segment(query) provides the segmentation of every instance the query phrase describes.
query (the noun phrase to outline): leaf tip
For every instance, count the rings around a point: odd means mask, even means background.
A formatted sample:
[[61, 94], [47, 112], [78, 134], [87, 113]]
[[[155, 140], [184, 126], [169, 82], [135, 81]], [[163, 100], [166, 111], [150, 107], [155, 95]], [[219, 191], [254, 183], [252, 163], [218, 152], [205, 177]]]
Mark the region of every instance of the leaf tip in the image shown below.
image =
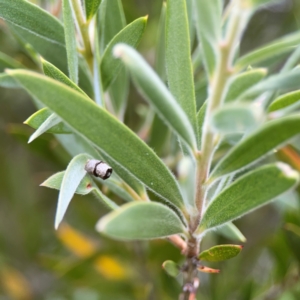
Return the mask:
[[281, 162], [277, 162], [276, 164], [279, 169], [283, 172], [286, 177], [297, 180], [298, 182], [299, 178], [299, 174], [296, 170], [292, 169], [289, 165], [286, 164]]

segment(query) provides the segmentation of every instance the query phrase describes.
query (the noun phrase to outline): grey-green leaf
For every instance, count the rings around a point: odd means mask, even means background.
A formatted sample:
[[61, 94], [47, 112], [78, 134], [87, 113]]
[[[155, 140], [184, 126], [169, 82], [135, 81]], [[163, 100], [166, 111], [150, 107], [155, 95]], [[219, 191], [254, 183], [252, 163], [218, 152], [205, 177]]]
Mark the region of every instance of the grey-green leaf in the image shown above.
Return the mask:
[[190, 42], [187, 11], [186, 4], [186, 0], [167, 0], [166, 21], [166, 45], [165, 54], [167, 75], [169, 88], [172, 94], [185, 112], [189, 119], [193, 127], [195, 133], [197, 132], [196, 119], [196, 105], [194, 87], [194, 82], [192, 68]]
[[[89, 175], [85, 175], [78, 186], [75, 192], [76, 194], [85, 195], [89, 194], [89, 193], [93, 192], [99, 197], [100, 201], [104, 204], [109, 208], [113, 210], [118, 208], [118, 206], [101, 192], [95, 183], [91, 179]], [[43, 186], [54, 189], [59, 190], [61, 189], [62, 182], [65, 175], [65, 171], [63, 171], [55, 174], [50, 177], [41, 184], [41, 186]]]
[[227, 244], [223, 245], [218, 245], [211, 248], [200, 253], [198, 258], [202, 261], [218, 262], [230, 259], [238, 255], [241, 251], [243, 247], [239, 245], [236, 245]]
[[204, 102], [197, 114], [197, 122], [198, 132], [197, 139], [198, 149], [201, 149], [202, 131], [205, 118], [206, 110], [207, 106], [207, 102]]
[[236, 100], [240, 95], [263, 79], [267, 74], [267, 69], [261, 68], [257, 69], [252, 69], [248, 71], [239, 74], [232, 78], [225, 98], [225, 102], [230, 102]]
[[232, 222], [229, 222], [220, 227], [217, 229], [217, 233], [227, 238], [227, 239], [234, 240], [245, 243], [247, 240], [245, 236], [243, 234]]
[[168, 169], [151, 149], [131, 131], [114, 117], [83, 95], [60, 83], [49, 78], [33, 72], [19, 70], [17, 71], [9, 71], [9, 74], [15, 79], [32, 95], [47, 106], [63, 120], [71, 128], [104, 152], [121, 165], [125, 169], [131, 173], [151, 190], [167, 201], [169, 201], [183, 209], [183, 200], [177, 183], [174, 177]]
[[284, 53], [291, 52], [295, 47], [299, 45], [300, 41], [300, 34], [298, 31], [278, 39], [266, 45], [247, 54], [238, 59], [236, 63], [236, 68], [242, 69], [250, 65], [253, 65], [273, 57], [278, 56]]
[[75, 25], [72, 14], [72, 10], [70, 2], [72, 0], [63, 0], [63, 8], [64, 30], [65, 41], [67, 56], [68, 64], [69, 76], [72, 81], [77, 84], [78, 82], [78, 60], [77, 47], [76, 38]]
[[300, 115], [297, 114], [270, 121], [265, 124], [244, 139], [229, 151], [220, 161], [210, 175], [211, 179], [219, 177], [229, 173], [233, 173], [246, 167], [262, 158], [274, 149], [283, 145], [289, 141], [292, 138], [300, 133]]
[[66, 170], [61, 184], [56, 213], [55, 220], [55, 228], [57, 229], [64, 216], [68, 206], [70, 202], [80, 183], [86, 174], [85, 168], [84, 167], [88, 159], [91, 159], [92, 157], [86, 154], [80, 154], [73, 158], [70, 162]]
[[278, 110], [283, 109], [289, 106], [294, 104], [300, 100], [300, 90], [299, 90], [284, 94], [275, 99], [270, 105], [268, 109], [268, 112], [273, 112]]
[[[52, 114], [52, 112], [47, 108], [42, 108], [29, 117], [24, 123], [25, 124], [35, 129], [38, 129]], [[59, 134], [66, 133], [71, 133], [71, 131], [60, 119], [60, 123], [52, 127], [45, 132], [51, 133], [55, 133]]]
[[258, 105], [240, 104], [235, 104], [233, 105], [229, 104], [223, 106], [219, 109], [213, 112], [210, 122], [211, 126], [214, 131], [222, 134], [226, 134], [243, 133], [253, 129], [263, 121], [264, 117], [263, 111], [262, 107]]
[[51, 114], [38, 128], [30, 137], [28, 141], [28, 143], [30, 143], [35, 139], [41, 135], [46, 132], [53, 127], [58, 125], [61, 121], [61, 120], [57, 115], [53, 114]]
[[87, 94], [80, 88], [71, 80], [62, 72], [59, 69], [49, 62], [43, 59], [41, 61], [42, 63], [44, 74], [51, 78], [52, 78], [62, 83], [63, 83], [77, 91], [85, 95]]
[[214, 0], [204, 1], [194, 0], [194, 5], [196, 16], [196, 26], [198, 38], [202, 51], [205, 68], [209, 79], [211, 78], [215, 70], [216, 63], [218, 60], [219, 55], [218, 51], [217, 51], [221, 33], [221, 25], [222, 5], [222, 1], [218, 0]]
[[207, 229], [215, 227], [240, 217], [263, 205], [291, 189], [297, 185], [299, 178], [299, 174], [287, 165], [282, 163], [277, 163], [264, 166], [248, 173], [239, 178], [232, 184], [221, 192], [211, 203], [207, 208], [200, 223], [198, 232], [201, 232]]
[[100, 219], [95, 228], [100, 232], [106, 235], [119, 240], [139, 240], [160, 238], [176, 234], [184, 233], [186, 230], [181, 221], [174, 211], [162, 204], [154, 202], [132, 202], [122, 206], [121, 208], [111, 213]]
[[5, 70], [3, 69], [10, 68], [14, 69], [17, 68], [25, 68], [25, 66], [13, 58], [9, 56], [2, 52], [0, 52], [0, 72], [2, 72]]
[[152, 69], [144, 60], [136, 50], [124, 44], [119, 44], [114, 49], [115, 56], [120, 58], [129, 69], [136, 85], [140, 92], [153, 106], [158, 114], [190, 147], [192, 150], [196, 149], [196, 140], [194, 131], [188, 118], [182, 109], [157, 75]]
[[95, 15], [101, 2], [101, 0], [84, 0], [85, 5], [86, 19], [89, 20]]
[[141, 17], [134, 21], [128, 25], [115, 36], [108, 45], [105, 51], [101, 60], [101, 70], [103, 85], [103, 89], [106, 90], [109, 86], [111, 82], [115, 79], [121, 69], [122, 63], [118, 60], [113, 57], [112, 50], [115, 45], [119, 43], [125, 43], [133, 47], [137, 47], [139, 43], [145, 29], [147, 21], [147, 17]]

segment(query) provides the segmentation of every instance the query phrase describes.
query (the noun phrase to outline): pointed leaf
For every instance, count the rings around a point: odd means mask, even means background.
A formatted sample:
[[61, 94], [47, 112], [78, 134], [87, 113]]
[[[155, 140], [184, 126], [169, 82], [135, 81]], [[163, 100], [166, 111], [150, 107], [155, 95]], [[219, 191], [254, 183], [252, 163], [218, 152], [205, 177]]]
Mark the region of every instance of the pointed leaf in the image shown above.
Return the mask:
[[262, 158], [274, 149], [283, 145], [289, 141], [292, 138], [300, 133], [300, 115], [292, 115], [270, 121], [265, 124], [244, 139], [229, 151], [218, 163], [210, 176], [212, 178], [216, 178], [226, 174], [233, 173], [246, 167]]
[[[77, 194], [86, 195], [92, 192], [96, 193], [99, 198], [103, 204], [104, 204], [109, 208], [113, 210], [118, 208], [118, 206], [101, 192], [95, 183], [91, 179], [89, 175], [85, 175], [78, 186], [75, 192]], [[65, 175], [65, 171], [63, 171], [55, 174], [50, 177], [40, 185], [43, 186], [54, 189], [59, 190], [61, 190], [62, 182]]]
[[294, 47], [299, 45], [300, 41], [300, 35], [299, 31], [294, 33], [290, 34], [276, 40], [239, 58], [236, 63], [236, 68], [242, 69], [250, 65], [256, 64], [273, 57], [284, 53], [291, 52], [294, 48]]
[[72, 0], [63, 0], [63, 10], [64, 30], [65, 42], [67, 55], [68, 67], [69, 72], [69, 76], [72, 81], [77, 84], [78, 82], [78, 59], [76, 39], [75, 25], [72, 14], [72, 10], [70, 2]]
[[106, 235], [119, 240], [138, 240], [160, 238], [175, 234], [184, 233], [185, 229], [181, 221], [174, 211], [162, 204], [153, 202], [133, 202], [124, 205], [119, 209], [111, 213], [100, 219], [96, 226], [96, 229]]
[[202, 131], [205, 118], [205, 115], [207, 106], [207, 102], [204, 102], [197, 114], [197, 122], [198, 132], [197, 139], [198, 149], [201, 149]]
[[2, 18], [6, 21], [11, 23], [47, 40], [51, 41], [53, 43], [63, 46], [64, 44], [64, 35], [61, 24], [58, 20], [48, 13], [37, 6], [27, 1], [23, 0], [16, 0], [12, 1], [0, 0], [0, 18]]
[[217, 50], [221, 34], [221, 29], [222, 1], [218, 0], [202, 1], [194, 0], [194, 8], [196, 12], [196, 26], [198, 38], [199, 42], [201, 46], [203, 56], [204, 64], [208, 77], [211, 78], [215, 70], [216, 63], [218, 60], [218, 54]]
[[263, 121], [263, 111], [262, 107], [257, 105], [240, 104], [236, 104], [232, 105], [228, 104], [223, 106], [219, 109], [214, 112], [210, 120], [212, 129], [216, 132], [223, 134], [243, 133], [256, 127], [259, 123]]
[[217, 232], [223, 236], [229, 239], [239, 241], [245, 243], [247, 240], [245, 236], [243, 234], [232, 222], [228, 222], [221, 227], [219, 228], [217, 228]]
[[89, 20], [95, 15], [101, 2], [101, 0], [84, 0], [85, 5], [86, 19]]
[[182, 197], [180, 193], [178, 185], [171, 173], [153, 151], [131, 131], [114, 117], [86, 97], [62, 84], [44, 76], [32, 72], [31, 71], [9, 71], [10, 75], [15, 79], [32, 95], [46, 105], [64, 121], [71, 128], [104, 152], [118, 163], [135, 177], [147, 186], [152, 191], [164, 199], [180, 207], [183, 205]]
[[46, 132], [53, 127], [59, 125], [57, 124], [61, 123], [61, 119], [56, 115], [55, 114], [51, 114], [39, 127], [30, 137], [28, 143], [32, 142], [35, 139], [41, 135]]
[[162, 265], [163, 269], [167, 272], [166, 273], [172, 277], [177, 277], [180, 273], [180, 269], [178, 265], [174, 262], [170, 260], [165, 261]]
[[236, 245], [232, 245], [229, 244], [225, 245], [218, 245], [200, 253], [199, 255], [199, 259], [203, 261], [207, 261], [214, 262], [222, 261], [230, 259], [238, 255], [241, 251], [243, 247], [244, 246]]
[[282, 163], [277, 163], [264, 166], [252, 171], [236, 180], [235, 182], [221, 192], [210, 204], [207, 208], [200, 223], [200, 231], [218, 226], [242, 216], [263, 205], [296, 186], [299, 179], [299, 174], [287, 165]]
[[70, 202], [80, 183], [86, 174], [84, 167], [88, 159], [92, 159], [92, 157], [86, 154], [80, 154], [72, 159], [69, 164], [65, 172], [61, 185], [55, 219], [55, 229], [57, 229], [63, 218]]
[[[12, 1], [0, 0], [0, 17], [7, 21], [10, 29], [17, 35], [20, 40], [25, 45], [29, 43], [37, 52], [65, 73], [68, 71], [67, 64], [67, 60], [65, 44], [64, 28], [58, 20], [48, 13], [37, 6], [25, 0], [18, 0]], [[93, 91], [90, 80], [84, 67], [81, 64], [79, 73], [80, 85], [89, 95], [93, 95]]]
[[194, 82], [192, 69], [191, 56], [190, 42], [186, 4], [186, 0], [167, 0], [166, 21], [166, 66], [169, 88], [172, 94], [185, 112], [193, 127], [195, 133], [197, 132], [196, 121], [196, 105], [194, 89]]
[[270, 105], [268, 109], [268, 112], [271, 112], [279, 110], [287, 107], [294, 104], [300, 100], [300, 90], [299, 90], [284, 94], [275, 99]]
[[[48, 108], [44, 108], [36, 112], [27, 119], [24, 123], [25, 124], [35, 129], [38, 129], [52, 114], [52, 113]], [[60, 123], [52, 127], [45, 132], [52, 133], [59, 133], [57, 134], [66, 133], [71, 133], [71, 131], [60, 119]]]
[[163, 83], [152, 69], [134, 49], [124, 44], [119, 44], [113, 50], [116, 57], [120, 58], [129, 69], [136, 85], [141, 93], [154, 107], [161, 118], [185, 141], [192, 149], [196, 149], [195, 135], [192, 127], [186, 115]]
[[49, 62], [43, 59], [40, 61], [42, 61], [43, 71], [45, 75], [67, 85], [68, 86], [81, 93], [85, 95], [87, 94], [80, 88], [71, 80], [62, 72], [52, 64]]
[[122, 63], [118, 60], [113, 57], [112, 50], [115, 45], [122, 42], [132, 46], [136, 48], [139, 43], [146, 26], [147, 21], [147, 17], [143, 17], [134, 21], [128, 25], [115, 36], [111, 41], [107, 47], [103, 55], [101, 62], [101, 71], [103, 83], [103, 89], [106, 90], [110, 84], [116, 77], [121, 69]]
[[266, 91], [274, 91], [281, 90], [294, 89], [299, 87], [300, 75], [300, 70], [296, 69], [289, 72], [281, 73], [280, 74], [271, 76], [253, 86], [245, 92], [239, 96], [238, 100], [247, 100], [249, 97], [263, 93]]
[[225, 102], [230, 102], [235, 100], [247, 90], [256, 84], [264, 78], [267, 74], [267, 69], [261, 68], [259, 69], [252, 69], [248, 71], [239, 74], [232, 78], [225, 98]]

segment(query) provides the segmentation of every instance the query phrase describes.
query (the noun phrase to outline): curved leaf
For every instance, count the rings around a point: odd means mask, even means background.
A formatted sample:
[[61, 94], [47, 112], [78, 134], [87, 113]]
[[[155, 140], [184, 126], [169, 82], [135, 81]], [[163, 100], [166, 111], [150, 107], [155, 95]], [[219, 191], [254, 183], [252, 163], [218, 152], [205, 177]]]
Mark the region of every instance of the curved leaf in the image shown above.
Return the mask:
[[70, 0], [63, 0], [63, 11], [64, 29], [65, 43], [66, 47], [68, 66], [69, 74], [70, 79], [77, 84], [78, 82], [78, 58], [77, 49], [76, 38], [75, 25], [72, 14], [72, 10], [70, 2]]
[[294, 104], [300, 100], [300, 90], [299, 90], [284, 94], [275, 99], [270, 105], [268, 109], [268, 112], [271, 112], [279, 110], [287, 107]]
[[114, 117], [86, 97], [64, 85], [51, 79], [33, 72], [17, 70], [19, 71], [9, 71], [9, 74], [15, 79], [32, 95], [47, 106], [74, 130], [86, 139], [90, 141], [118, 163], [122, 167], [132, 174], [152, 191], [167, 201], [169, 201], [183, 209], [183, 201], [176, 181], [168, 169], [151, 149], [131, 131]]
[[300, 133], [300, 115], [293, 115], [270, 121], [245, 138], [228, 152], [218, 163], [210, 176], [211, 179], [235, 172], [244, 168], [260, 159], [276, 148], [281, 146], [289, 141], [293, 137]]
[[80, 183], [86, 174], [84, 167], [88, 159], [91, 159], [92, 157], [86, 154], [80, 154], [72, 159], [69, 164], [66, 170], [61, 184], [56, 213], [55, 220], [55, 228], [57, 229], [64, 216], [68, 206], [70, 202]]
[[232, 222], [228, 222], [221, 227], [217, 228], [217, 233], [227, 238], [227, 239], [234, 240], [245, 243], [247, 240], [245, 236], [243, 234]]
[[267, 69], [261, 68], [259, 69], [252, 69], [248, 71], [239, 74], [232, 78], [229, 85], [228, 91], [225, 98], [225, 102], [230, 102], [235, 100], [247, 90], [256, 84], [264, 78], [267, 74]]
[[124, 44], [119, 44], [113, 50], [116, 57], [120, 58], [129, 69], [136, 85], [141, 93], [154, 107], [159, 115], [192, 149], [196, 149], [195, 133], [185, 113], [179, 105], [154, 71], [144, 60], [136, 50]]
[[95, 228], [100, 232], [106, 235], [119, 240], [138, 240], [159, 238], [169, 236], [175, 234], [184, 233], [185, 229], [181, 221], [174, 211], [162, 204], [153, 202], [132, 202], [122, 206], [121, 208], [107, 215], [100, 219]]
[[174, 262], [170, 260], [165, 261], [162, 265], [163, 269], [167, 272], [166, 273], [172, 277], [177, 277], [180, 273], [180, 269], [178, 265]]
[[101, 60], [101, 71], [103, 83], [103, 89], [106, 90], [110, 84], [116, 77], [121, 69], [122, 63], [118, 60], [113, 57], [112, 50], [115, 45], [122, 42], [132, 46], [133, 47], [137, 47], [144, 31], [146, 26], [147, 21], [147, 17], [141, 17], [134, 21], [128, 25], [115, 36], [108, 45], [105, 51]]
[[278, 39], [264, 46], [245, 55], [238, 59], [236, 63], [236, 68], [241, 69], [246, 67], [260, 62], [287, 52], [291, 52], [294, 48], [294, 47], [299, 45], [300, 41], [300, 33], [298, 32], [293, 33]]
[[[97, 186], [91, 179], [89, 175], [85, 175], [81, 181], [80, 182], [75, 192], [76, 194], [85, 195], [86, 195], [92, 192], [96, 193], [99, 197], [100, 200], [109, 208], [113, 210], [118, 208], [118, 206], [112, 201], [103, 194], [102, 193]], [[41, 184], [41, 186], [47, 187], [52, 189], [61, 190], [62, 182], [65, 175], [65, 171], [63, 171], [55, 174], [50, 177]]]
[[167, 75], [169, 88], [172, 94], [185, 112], [189, 119], [193, 127], [195, 133], [197, 132], [196, 119], [196, 105], [194, 83], [191, 58], [190, 39], [189, 35], [188, 20], [186, 4], [186, 0], [167, 0], [166, 19], [166, 36], [165, 55]]
[[221, 192], [210, 204], [207, 208], [199, 225], [199, 232], [221, 225], [227, 222], [238, 218], [265, 204], [296, 186], [299, 179], [299, 174], [287, 165], [282, 163], [277, 163], [264, 166], [250, 172], [239, 178], [232, 184]]
[[101, 0], [84, 0], [85, 5], [86, 19], [89, 20], [95, 15], [101, 2]]
[[199, 41], [201, 45], [204, 61], [205, 68], [209, 78], [211, 78], [215, 70], [216, 63], [218, 60], [217, 46], [221, 35], [221, 27], [222, 5], [222, 1], [218, 0], [202, 1], [194, 0], [194, 8], [196, 11], [196, 27]]
[[227, 245], [218, 245], [200, 253], [198, 258], [202, 261], [206, 261], [215, 262], [227, 260], [232, 258], [236, 256], [240, 253], [243, 248], [243, 246], [226, 244]]

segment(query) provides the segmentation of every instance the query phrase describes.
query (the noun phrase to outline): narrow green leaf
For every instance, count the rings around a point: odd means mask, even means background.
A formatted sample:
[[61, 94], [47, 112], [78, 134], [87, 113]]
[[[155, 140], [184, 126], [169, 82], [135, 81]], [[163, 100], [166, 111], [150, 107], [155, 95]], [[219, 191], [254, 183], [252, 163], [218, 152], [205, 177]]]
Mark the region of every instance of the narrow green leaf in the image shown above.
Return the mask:
[[85, 5], [86, 19], [89, 20], [95, 15], [101, 2], [101, 0], [84, 0]]
[[[99, 21], [100, 35], [100, 43], [101, 53], [103, 53], [105, 48], [112, 39], [126, 26], [126, 22], [122, 4], [121, 0], [102, 0], [100, 7]], [[110, 97], [111, 102], [115, 113], [121, 121], [123, 118], [125, 111], [129, 89], [129, 76], [124, 66], [121, 66], [121, 70], [108, 89]]]
[[30, 143], [35, 139], [41, 135], [46, 132], [53, 127], [59, 125], [57, 124], [61, 123], [61, 119], [56, 115], [55, 114], [51, 114], [39, 127], [30, 137], [28, 141], [28, 143]]
[[[39, 185], [53, 189], [60, 190], [65, 173], [65, 171], [61, 171], [61, 172], [56, 173], [51, 176], [47, 179], [41, 184]], [[91, 179], [89, 175], [85, 175], [78, 186], [75, 192], [76, 194], [85, 195], [86, 195], [93, 191], [93, 189], [97, 187], [95, 184]]]
[[270, 105], [268, 109], [268, 112], [271, 112], [279, 110], [287, 107], [293, 104], [294, 104], [300, 100], [300, 90], [298, 90], [285, 94], [284, 94], [275, 99]]
[[63, 46], [64, 44], [64, 34], [60, 22], [55, 18], [47, 12], [42, 10], [37, 6], [27, 1], [23, 0], [16, 0], [12, 1], [0, 0], [0, 18], [2, 18], [6, 21], [11, 23], [32, 33], [43, 38], [43, 39], [51, 41], [53, 43]]
[[206, 101], [201, 107], [197, 114], [197, 122], [198, 132], [197, 139], [198, 149], [201, 149], [202, 131], [203, 126], [205, 118], [206, 109], [207, 105]]
[[229, 222], [218, 228], [217, 231], [218, 233], [227, 238], [231, 240], [234, 240], [245, 243], [247, 240], [245, 236], [243, 234], [232, 222]]
[[239, 245], [233, 245], [227, 244], [225, 245], [218, 245], [200, 253], [199, 255], [199, 259], [203, 261], [207, 261], [214, 262], [222, 261], [230, 259], [238, 255], [241, 251], [243, 247]]
[[13, 69], [20, 68], [25, 68], [25, 66], [16, 60], [2, 52], [0, 52], [0, 72], [2, 72], [5, 70], [3, 69], [9, 68]]
[[80, 88], [71, 80], [62, 72], [52, 64], [49, 62], [43, 59], [41, 59], [44, 74], [51, 78], [52, 78], [62, 83], [63, 83], [77, 91], [85, 95], [87, 94]]
[[[106, 205], [109, 208], [113, 210], [118, 208], [118, 206], [101, 192], [89, 175], [85, 175], [81, 181], [80, 182], [75, 192], [77, 194], [86, 195], [92, 192], [93, 192], [98, 196], [102, 203]], [[40, 185], [43, 186], [54, 189], [59, 190], [61, 190], [62, 182], [65, 175], [65, 171], [63, 171], [55, 174], [50, 177]]]
[[162, 82], [157, 75], [138, 53], [132, 48], [124, 44], [119, 44], [114, 49], [114, 55], [122, 60], [129, 69], [136, 85], [140, 92], [153, 106], [158, 114], [192, 149], [196, 149], [195, 135], [192, 127], [185, 113]]
[[236, 63], [236, 68], [242, 69], [250, 65], [256, 64], [273, 57], [281, 55], [281, 54], [293, 51], [294, 47], [298, 46], [300, 42], [300, 35], [299, 31], [294, 33], [290, 34], [276, 40], [264, 46], [245, 55], [238, 59]]
[[264, 78], [267, 74], [267, 69], [261, 68], [259, 69], [252, 69], [248, 71], [239, 74], [232, 78], [225, 98], [225, 102], [230, 102], [235, 100], [247, 90], [256, 84]]
[[[50, 14], [28, 1], [22, 0], [8, 1], [4, 0], [0, 0], [0, 18], [2, 18], [8, 22], [9, 27], [24, 45], [30, 44], [39, 54], [59, 68], [63, 72], [68, 73], [65, 43], [64, 28], [60, 22]], [[93, 91], [90, 79], [82, 63], [80, 61], [79, 80], [80, 85], [89, 95], [93, 95]]]
[[103, 89], [106, 90], [109, 86], [111, 82], [115, 79], [121, 69], [122, 63], [118, 60], [113, 57], [112, 50], [115, 45], [122, 42], [132, 46], [136, 48], [139, 43], [146, 26], [147, 21], [147, 17], [141, 17], [134, 21], [128, 25], [115, 36], [108, 45], [103, 55], [101, 62], [101, 71], [103, 83]]
[[198, 38], [199, 42], [201, 46], [205, 68], [210, 80], [215, 70], [216, 63], [219, 55], [217, 51], [220, 39], [221, 33], [221, 29], [222, 1], [218, 0], [202, 1], [194, 0], [194, 6], [196, 13], [196, 26]]
[[178, 265], [174, 262], [170, 260], [165, 261], [162, 265], [163, 269], [167, 272], [166, 273], [172, 277], [177, 277], [180, 273], [180, 269]]
[[287, 165], [282, 163], [277, 163], [264, 166], [248, 173], [239, 178], [232, 184], [221, 192], [210, 204], [207, 208], [200, 223], [200, 232], [223, 224], [227, 222], [238, 218], [244, 215], [274, 199], [297, 185], [299, 178], [299, 174]]
[[232, 105], [228, 104], [217, 110], [213, 113], [210, 121], [212, 129], [216, 132], [223, 134], [243, 133], [255, 128], [258, 124], [262, 122], [264, 118], [263, 110], [261, 106], [256, 105], [242, 104], [236, 104]]
[[101, 5], [100, 3], [99, 23], [98, 27], [100, 28], [100, 42], [101, 52], [102, 54], [109, 43], [126, 25], [125, 15], [123, 10], [122, 1], [118, 0], [110, 1], [112, 0], [102, 0]]
[[181, 221], [174, 211], [162, 204], [154, 202], [132, 202], [122, 206], [121, 208], [111, 213], [100, 219], [95, 228], [100, 232], [106, 235], [119, 240], [138, 240], [159, 238], [177, 234], [184, 233], [185, 229]]
[[[183, 202], [178, 185], [171, 173], [152, 150], [130, 130], [105, 110], [100, 107], [83, 95], [60, 83], [51, 79], [33, 72], [20, 70], [16, 71], [9, 71], [10, 75], [15, 79], [32, 95], [47, 106], [55, 113], [62, 118], [62, 120], [76, 132], [96, 146], [121, 165], [125, 169], [132, 174], [152, 191], [164, 199], [182, 208]], [[113, 132], [110, 128], [114, 128]]]
[[256, 95], [258, 95], [266, 91], [270, 91], [285, 90], [299, 88], [300, 74], [300, 70], [296, 69], [289, 72], [282, 73], [268, 77], [268, 78], [256, 84], [241, 94], [237, 100], [247, 100], [252, 97]]
[[92, 157], [86, 154], [80, 154], [72, 159], [69, 164], [65, 172], [61, 185], [56, 213], [55, 220], [55, 229], [57, 229], [63, 218], [70, 202], [80, 183], [86, 174], [84, 167], [88, 159], [92, 159]]
[[169, 88], [172, 94], [185, 112], [193, 127], [195, 133], [197, 132], [196, 121], [196, 106], [191, 57], [190, 41], [188, 23], [186, 4], [186, 0], [167, 0], [166, 19], [166, 47], [165, 52], [166, 66]]
[[[38, 129], [52, 114], [52, 112], [46, 107], [39, 110], [30, 116], [30, 117], [23, 123], [35, 129]], [[59, 133], [57, 134], [66, 133], [72, 133], [69, 127], [67, 127], [61, 120], [59, 121], [61, 122], [47, 130], [48, 133]]]
[[262, 158], [274, 149], [283, 145], [289, 141], [292, 138], [300, 133], [300, 115], [292, 115], [277, 119], [268, 122], [244, 139], [229, 151], [218, 163], [210, 176], [211, 178], [216, 178], [242, 169], [257, 161]]
[[[63, 0], [63, 9], [64, 31], [65, 41], [67, 56], [68, 64], [69, 76], [72, 81], [77, 84], [78, 82], [78, 60], [77, 47], [76, 38], [75, 25], [72, 14], [72, 10], [70, 2], [70, 0]], [[87, 3], [88, 0], [86, 0]]]

